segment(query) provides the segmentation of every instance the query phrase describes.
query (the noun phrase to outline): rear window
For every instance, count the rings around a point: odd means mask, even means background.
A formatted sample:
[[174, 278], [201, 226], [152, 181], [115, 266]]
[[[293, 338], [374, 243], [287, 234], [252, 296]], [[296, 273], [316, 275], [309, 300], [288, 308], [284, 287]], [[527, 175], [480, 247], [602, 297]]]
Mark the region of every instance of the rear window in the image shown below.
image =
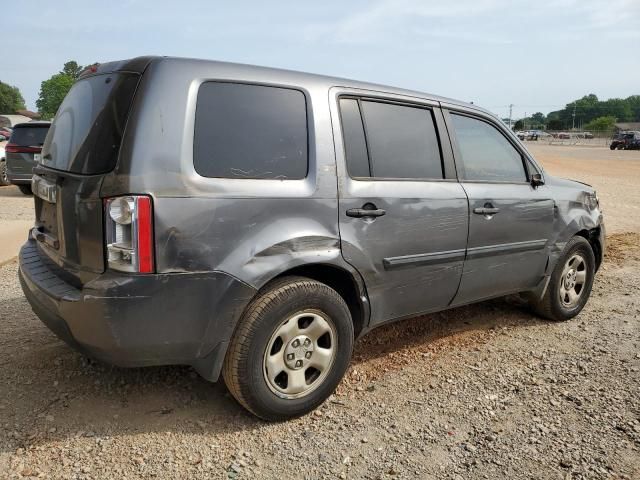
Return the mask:
[[11, 134], [11, 143], [21, 146], [41, 146], [44, 144], [47, 133], [49, 129], [49, 125], [41, 125], [37, 126], [16, 127]]
[[193, 160], [195, 170], [202, 176], [216, 178], [269, 179], [301, 179], [307, 176], [308, 162], [307, 114], [304, 93], [293, 89], [255, 85], [217, 82], [204, 82], [198, 92], [195, 123]]
[[127, 73], [115, 73], [89, 77], [77, 82], [68, 93], [58, 110], [43, 148], [42, 164], [52, 168], [83, 174], [96, 174], [109, 172], [115, 168], [129, 110], [139, 78], [139, 74]]

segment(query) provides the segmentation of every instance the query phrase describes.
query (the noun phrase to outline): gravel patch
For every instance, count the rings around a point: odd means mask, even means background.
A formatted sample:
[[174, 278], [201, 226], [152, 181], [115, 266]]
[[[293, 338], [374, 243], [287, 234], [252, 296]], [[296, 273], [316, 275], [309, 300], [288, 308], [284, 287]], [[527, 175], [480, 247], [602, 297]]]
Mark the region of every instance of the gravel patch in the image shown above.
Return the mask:
[[187, 367], [117, 369], [86, 359], [59, 341], [37, 320], [19, 291], [15, 262], [0, 268], [0, 352], [0, 470], [10, 478], [37, 476], [60, 478], [379, 478], [640, 478], [640, 236], [636, 235], [634, 244], [617, 263], [606, 261], [598, 275], [591, 300], [580, 317], [565, 323], [544, 322], [531, 314], [517, 298], [508, 298], [409, 320], [375, 331], [357, 344], [354, 362], [336, 394], [316, 412], [288, 423], [268, 424], [253, 418], [234, 402], [222, 383], [208, 384]]

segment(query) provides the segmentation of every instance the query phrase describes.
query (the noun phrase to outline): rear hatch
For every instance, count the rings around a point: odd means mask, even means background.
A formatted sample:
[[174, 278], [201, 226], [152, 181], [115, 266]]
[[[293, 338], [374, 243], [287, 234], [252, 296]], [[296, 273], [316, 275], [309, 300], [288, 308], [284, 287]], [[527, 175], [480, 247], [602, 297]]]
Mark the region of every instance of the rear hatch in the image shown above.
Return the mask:
[[50, 126], [49, 122], [34, 122], [32, 123], [25, 123], [16, 125], [13, 130], [9, 142], [5, 148], [7, 157], [8, 166], [12, 174], [23, 175], [30, 175], [35, 164], [36, 159], [35, 155], [39, 155], [46, 137], [48, 130]]
[[115, 168], [125, 132], [125, 127], [135, 92], [144, 68], [135, 71], [110, 69], [108, 64], [98, 68], [94, 67], [77, 81], [65, 98], [57, 113], [44, 143], [39, 164], [35, 167], [32, 188], [34, 193], [36, 222], [32, 236], [38, 240], [41, 250], [64, 269], [68, 281], [79, 286], [105, 270], [103, 203], [99, 193], [103, 177]]

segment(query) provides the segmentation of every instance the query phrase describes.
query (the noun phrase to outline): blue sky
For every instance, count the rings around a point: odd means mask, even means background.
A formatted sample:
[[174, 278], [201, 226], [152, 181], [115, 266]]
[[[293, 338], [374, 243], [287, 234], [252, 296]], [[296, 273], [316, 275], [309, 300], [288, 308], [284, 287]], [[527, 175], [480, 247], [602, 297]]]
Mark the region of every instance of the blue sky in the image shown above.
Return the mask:
[[151, 54], [206, 58], [286, 68], [358, 79], [435, 93], [480, 104], [501, 116], [508, 116], [508, 104], [514, 103], [514, 118], [537, 111], [547, 113], [584, 94], [595, 93], [600, 99], [640, 94], [640, 0], [524, 0], [452, 0], [294, 1], [253, 2], [110, 0], [50, 1], [20, 0], [1, 13], [5, 56], [0, 66], [0, 80], [20, 87], [29, 108], [34, 109], [41, 81], [58, 72], [65, 61], [72, 59], [84, 64]]

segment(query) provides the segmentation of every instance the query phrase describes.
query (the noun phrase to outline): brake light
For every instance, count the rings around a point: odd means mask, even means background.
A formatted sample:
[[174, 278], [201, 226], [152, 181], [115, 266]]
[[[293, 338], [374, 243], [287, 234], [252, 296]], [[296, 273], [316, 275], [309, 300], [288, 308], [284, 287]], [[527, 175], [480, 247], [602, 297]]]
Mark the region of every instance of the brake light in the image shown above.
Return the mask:
[[153, 213], [151, 197], [142, 195], [125, 196], [109, 198], [104, 201], [105, 215], [105, 227], [108, 267], [116, 270], [135, 273], [152, 273], [154, 269], [153, 238]]
[[5, 145], [5, 152], [10, 153], [41, 153], [41, 147], [22, 146], [14, 143], [9, 143]]

